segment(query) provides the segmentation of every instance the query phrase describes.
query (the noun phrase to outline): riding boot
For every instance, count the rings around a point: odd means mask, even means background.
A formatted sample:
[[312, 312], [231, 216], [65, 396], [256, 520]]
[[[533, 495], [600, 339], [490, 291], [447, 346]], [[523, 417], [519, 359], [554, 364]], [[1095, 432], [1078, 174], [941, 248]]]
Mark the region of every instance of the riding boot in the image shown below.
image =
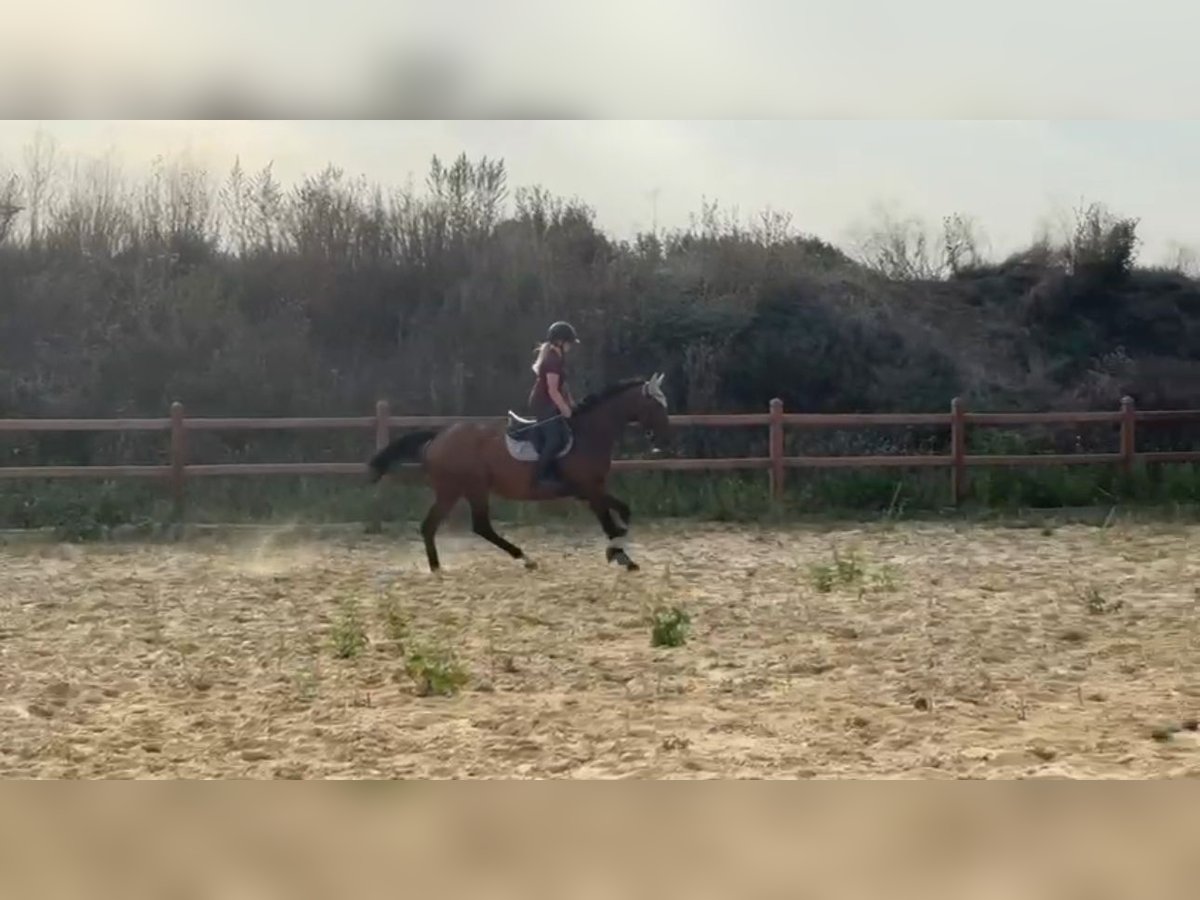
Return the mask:
[[538, 457], [535, 469], [535, 482], [538, 486], [555, 490], [563, 488], [562, 483], [554, 471], [557, 455], [561, 450], [563, 443], [563, 430], [559, 423], [555, 422], [545, 428], [542, 445]]

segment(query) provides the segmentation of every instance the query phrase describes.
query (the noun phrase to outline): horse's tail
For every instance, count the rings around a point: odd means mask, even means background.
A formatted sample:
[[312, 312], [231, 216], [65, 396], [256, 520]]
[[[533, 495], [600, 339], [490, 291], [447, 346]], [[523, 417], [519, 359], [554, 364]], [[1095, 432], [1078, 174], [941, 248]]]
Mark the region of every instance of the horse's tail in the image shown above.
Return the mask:
[[392, 441], [373, 455], [368, 463], [371, 481], [376, 482], [385, 475], [394, 464], [405, 461], [416, 462], [421, 461], [425, 448], [439, 432], [433, 431], [420, 431], [404, 435]]

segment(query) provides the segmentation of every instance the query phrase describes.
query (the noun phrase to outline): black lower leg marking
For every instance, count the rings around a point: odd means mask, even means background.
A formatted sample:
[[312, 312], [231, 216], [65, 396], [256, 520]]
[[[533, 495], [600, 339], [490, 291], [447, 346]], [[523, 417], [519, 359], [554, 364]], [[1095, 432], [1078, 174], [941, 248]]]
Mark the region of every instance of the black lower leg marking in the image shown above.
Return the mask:
[[435, 541], [436, 532], [444, 515], [439, 504], [435, 503], [431, 508], [422, 522], [420, 529], [426, 550], [428, 563], [431, 571], [439, 571], [440, 563]]
[[631, 525], [631, 511], [628, 505], [619, 499], [611, 495], [606, 495], [605, 500], [614, 518], [616, 524], [627, 533]]

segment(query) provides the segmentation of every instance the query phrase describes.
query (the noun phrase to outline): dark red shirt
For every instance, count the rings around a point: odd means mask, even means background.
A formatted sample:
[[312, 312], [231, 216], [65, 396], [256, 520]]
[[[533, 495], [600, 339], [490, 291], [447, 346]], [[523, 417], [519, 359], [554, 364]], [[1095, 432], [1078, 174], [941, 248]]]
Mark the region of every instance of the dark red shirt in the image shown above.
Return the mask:
[[557, 415], [559, 410], [550, 397], [546, 376], [555, 372], [559, 377], [559, 390], [562, 395], [565, 391], [566, 383], [565, 362], [561, 353], [553, 348], [549, 348], [546, 353], [536, 379], [529, 396], [529, 406], [534, 415], [538, 417]]

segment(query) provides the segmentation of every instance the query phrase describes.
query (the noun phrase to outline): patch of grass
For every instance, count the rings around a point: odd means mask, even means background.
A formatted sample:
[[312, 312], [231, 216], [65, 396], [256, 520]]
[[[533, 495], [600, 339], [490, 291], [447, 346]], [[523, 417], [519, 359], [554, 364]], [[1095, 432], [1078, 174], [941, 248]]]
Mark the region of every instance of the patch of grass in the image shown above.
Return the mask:
[[298, 701], [305, 703], [312, 703], [316, 698], [319, 692], [321, 676], [316, 657], [312, 657], [304, 667], [293, 675], [293, 682]]
[[653, 614], [651, 629], [651, 647], [679, 647], [685, 644], [690, 627], [691, 621], [689, 614], [678, 607], [659, 607]]
[[835, 548], [833, 555], [833, 562], [837, 579], [839, 583], [848, 585], [858, 583], [864, 578], [865, 570], [858, 558], [857, 552], [852, 550], [847, 556], [841, 556]]
[[380, 601], [378, 613], [387, 639], [392, 642], [398, 652], [402, 652], [409, 636], [409, 624], [407, 616], [402, 611], [396, 598], [392, 596], [387, 596]]
[[896, 568], [887, 564], [877, 567], [870, 566], [863, 561], [855, 550], [843, 554], [834, 548], [831, 561], [812, 564], [808, 568], [810, 584], [820, 593], [830, 593], [836, 589], [857, 587], [861, 598], [867, 591], [892, 592], [898, 588], [899, 577]]
[[834, 548], [831, 562], [814, 564], [809, 567], [810, 579], [815, 589], [823, 593], [831, 592], [835, 587], [848, 587], [862, 582], [865, 576], [865, 569], [859, 559], [856, 550], [844, 555]]
[[834, 588], [836, 584], [836, 577], [834, 567], [827, 564], [822, 563], [811, 565], [809, 569], [810, 579], [813, 586], [818, 592], [825, 593], [831, 592]]
[[898, 577], [895, 568], [890, 565], [885, 565], [871, 573], [869, 581], [870, 587], [874, 590], [882, 592], [894, 592], [898, 586]]
[[366, 631], [356, 604], [352, 603], [345, 603], [332, 631], [332, 638], [335, 656], [340, 659], [351, 659], [357, 657], [367, 645], [368, 641]]
[[1106, 597], [1098, 586], [1090, 585], [1078, 590], [1079, 600], [1090, 615], [1103, 615], [1119, 611], [1123, 608], [1123, 600]]
[[458, 663], [453, 654], [443, 648], [427, 647], [413, 650], [409, 655], [406, 661], [405, 671], [415, 684], [417, 696], [451, 696], [459, 692], [469, 681], [470, 677], [467, 671]]

